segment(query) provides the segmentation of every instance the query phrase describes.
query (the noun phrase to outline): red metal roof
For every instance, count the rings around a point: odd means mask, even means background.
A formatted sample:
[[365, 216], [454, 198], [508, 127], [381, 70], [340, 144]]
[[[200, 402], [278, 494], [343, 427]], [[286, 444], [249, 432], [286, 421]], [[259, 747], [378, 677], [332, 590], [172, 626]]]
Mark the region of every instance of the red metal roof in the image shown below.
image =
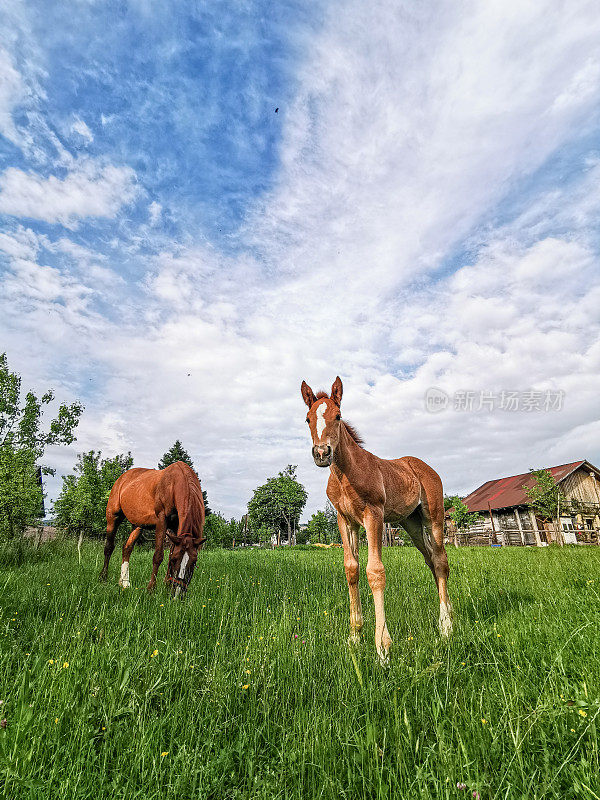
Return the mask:
[[[493, 510], [527, 504], [528, 500], [522, 485], [532, 486], [534, 482], [530, 473], [522, 474], [490, 481], [485, 483], [465, 498], [464, 502], [471, 512], [489, 510], [490, 505]], [[567, 464], [547, 468], [557, 482], [561, 481], [577, 468], [587, 462], [583, 460]]]

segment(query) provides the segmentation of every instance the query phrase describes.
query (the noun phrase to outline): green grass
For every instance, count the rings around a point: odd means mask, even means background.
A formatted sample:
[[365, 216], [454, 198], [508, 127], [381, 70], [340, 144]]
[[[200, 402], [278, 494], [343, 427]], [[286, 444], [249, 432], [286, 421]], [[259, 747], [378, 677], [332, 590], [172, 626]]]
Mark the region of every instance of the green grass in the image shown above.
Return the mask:
[[433, 581], [419, 554], [411, 548], [385, 549], [387, 622], [394, 641], [390, 669], [381, 669], [375, 659], [373, 606], [362, 570], [361, 589], [365, 619], [364, 639], [354, 658], [347, 645], [348, 605], [341, 551], [204, 551], [185, 602], [171, 602], [162, 586], [153, 597], [146, 594], [151, 552], [133, 552], [131, 590], [123, 592], [116, 585], [120, 560], [116, 551], [107, 585], [97, 584], [102, 545], [88, 544], [80, 567], [73, 547], [47, 547], [21, 564], [4, 562], [0, 568], [0, 713], [8, 722], [0, 734], [0, 789], [6, 798], [315, 798], [470, 798], [476, 789], [482, 798], [600, 798], [600, 767], [597, 736], [600, 688], [600, 548], [449, 549], [456, 630], [449, 643], [441, 640], [436, 630], [437, 606]]

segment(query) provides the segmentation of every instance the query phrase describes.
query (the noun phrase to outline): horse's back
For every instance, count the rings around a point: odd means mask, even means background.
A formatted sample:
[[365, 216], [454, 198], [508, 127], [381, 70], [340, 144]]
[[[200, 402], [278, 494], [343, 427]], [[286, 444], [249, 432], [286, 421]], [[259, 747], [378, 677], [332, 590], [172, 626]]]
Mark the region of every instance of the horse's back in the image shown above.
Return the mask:
[[156, 487], [160, 479], [161, 471], [147, 468], [132, 468], [124, 473], [115, 483], [111, 492], [111, 499], [116, 500], [113, 494], [118, 495], [118, 503], [121, 510], [130, 523], [135, 525], [150, 526], [156, 525], [155, 502]]

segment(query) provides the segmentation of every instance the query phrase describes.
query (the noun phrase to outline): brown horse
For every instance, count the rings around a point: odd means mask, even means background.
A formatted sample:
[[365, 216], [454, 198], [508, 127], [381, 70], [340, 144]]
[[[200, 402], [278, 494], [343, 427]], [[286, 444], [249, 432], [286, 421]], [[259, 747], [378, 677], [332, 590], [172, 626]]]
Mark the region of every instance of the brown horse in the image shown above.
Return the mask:
[[198, 551], [204, 542], [203, 531], [205, 519], [205, 509], [200, 482], [195, 472], [184, 462], [178, 461], [161, 470], [134, 468], [127, 471], [117, 479], [111, 490], [106, 510], [107, 530], [104, 565], [100, 574], [100, 580], [106, 581], [109, 561], [115, 546], [115, 533], [125, 517], [134, 527], [124, 546], [119, 584], [123, 588], [130, 588], [129, 561], [134, 545], [144, 527], [155, 528], [155, 549], [151, 579], [147, 587], [150, 592], [154, 589], [158, 570], [163, 558], [165, 532], [172, 542], [172, 546], [167, 570], [166, 582], [170, 583], [174, 596], [186, 591], [195, 568]]
[[304, 380], [301, 386], [302, 397], [309, 409], [306, 419], [313, 441], [312, 454], [317, 467], [330, 467], [327, 495], [338, 512], [338, 522], [344, 549], [344, 563], [350, 598], [350, 643], [358, 643], [363, 622], [359, 590], [358, 532], [361, 525], [365, 527], [368, 545], [367, 578], [373, 595], [376, 618], [375, 644], [381, 663], [387, 663], [391, 638], [387, 629], [384, 606], [385, 570], [381, 559], [383, 526], [385, 521], [401, 525], [421, 552], [436, 581], [440, 603], [439, 629], [443, 636], [448, 636], [452, 629], [452, 610], [447, 589], [449, 567], [443, 540], [444, 509], [442, 483], [436, 472], [417, 457], [405, 457], [391, 460], [381, 459], [364, 449], [360, 438], [352, 427], [341, 419], [342, 382], [337, 376], [329, 397], [324, 391], [315, 395]]

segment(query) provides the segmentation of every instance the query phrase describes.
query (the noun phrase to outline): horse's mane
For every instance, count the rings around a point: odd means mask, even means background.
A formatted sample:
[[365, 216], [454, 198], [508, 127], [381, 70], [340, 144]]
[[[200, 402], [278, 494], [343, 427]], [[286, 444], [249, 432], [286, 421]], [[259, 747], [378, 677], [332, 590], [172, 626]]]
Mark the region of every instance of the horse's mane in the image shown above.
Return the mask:
[[[360, 435], [355, 428], [351, 424], [344, 420], [342, 420], [343, 425], [350, 436], [354, 441], [354, 442], [360, 446], [364, 446], [364, 441]], [[320, 390], [315, 394], [316, 400], [323, 399], [330, 399], [328, 393], [322, 390]]]
[[364, 441], [360, 435], [352, 425], [346, 421], [342, 420], [344, 426], [346, 430], [353, 440], [360, 446], [364, 446]]
[[[178, 467], [178, 471], [183, 479], [186, 491], [187, 509], [177, 509], [179, 520], [179, 533], [188, 532], [192, 532], [197, 536], [201, 531], [205, 515], [205, 508], [200, 481], [197, 475], [187, 463], [179, 461], [172, 465]], [[182, 529], [185, 522], [185, 530]]]

